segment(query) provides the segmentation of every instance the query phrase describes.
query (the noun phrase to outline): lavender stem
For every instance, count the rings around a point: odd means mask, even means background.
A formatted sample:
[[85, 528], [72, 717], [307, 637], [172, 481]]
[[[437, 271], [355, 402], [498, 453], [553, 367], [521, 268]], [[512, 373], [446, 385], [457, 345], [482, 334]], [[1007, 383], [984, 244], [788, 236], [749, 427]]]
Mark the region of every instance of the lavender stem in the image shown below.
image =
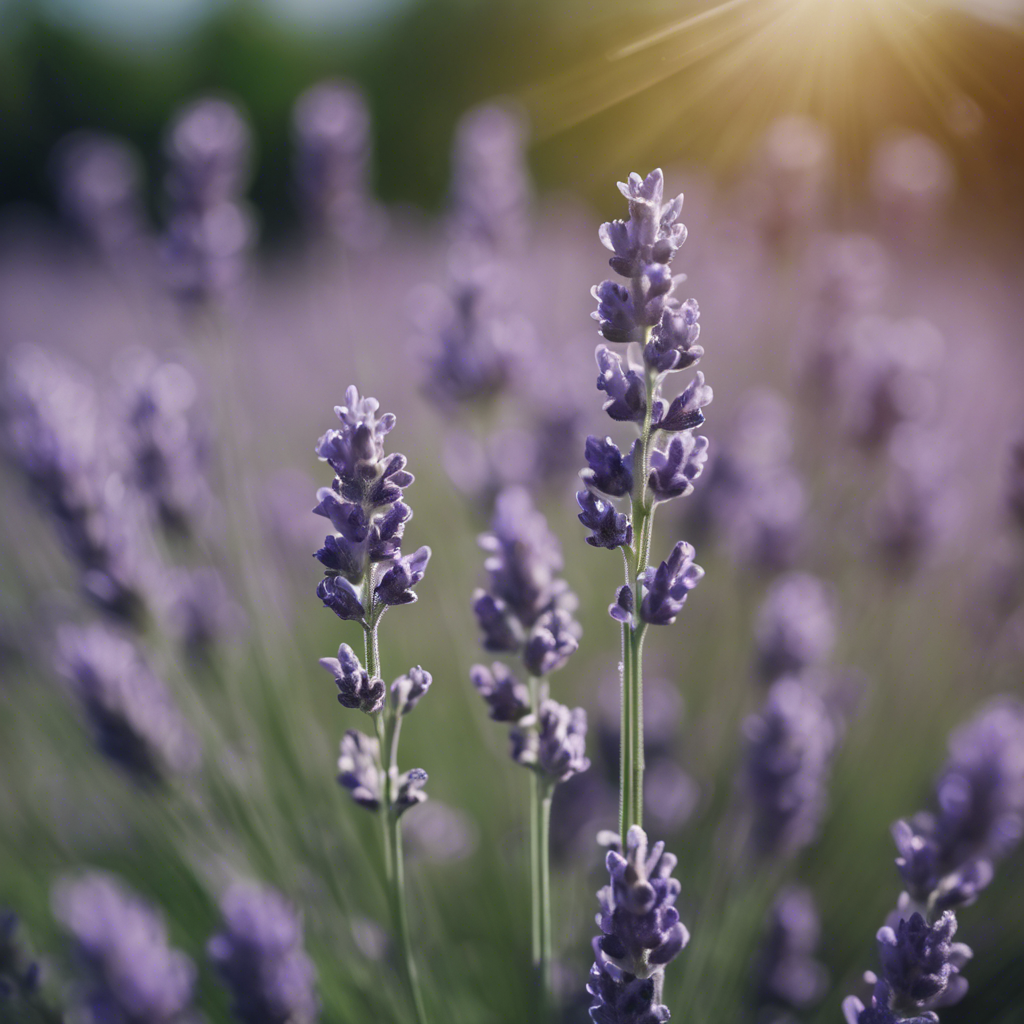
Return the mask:
[[[542, 1020], [550, 1020], [552, 981], [552, 946], [550, 884], [550, 849], [549, 830], [553, 785], [541, 772], [534, 772], [530, 781], [531, 914], [531, 926], [533, 942], [533, 962], [537, 978]], [[531, 675], [529, 681], [532, 715], [539, 716], [541, 700], [546, 689], [543, 679]]]
[[[385, 876], [390, 915], [399, 949], [404, 978], [413, 1007], [417, 1024], [427, 1024], [427, 1018], [419, 986], [418, 976], [413, 955], [407, 913], [404, 878], [404, 860], [399, 816], [395, 811], [395, 785], [398, 778], [397, 755], [402, 717], [390, 703], [373, 717], [382, 758], [388, 758], [383, 765], [384, 797], [380, 807], [385, 861]], [[380, 678], [380, 663], [378, 625], [384, 609], [376, 614], [372, 568], [368, 572], [368, 584], [365, 589], [369, 596], [367, 615], [368, 625], [364, 627], [364, 649], [368, 674], [372, 679]]]

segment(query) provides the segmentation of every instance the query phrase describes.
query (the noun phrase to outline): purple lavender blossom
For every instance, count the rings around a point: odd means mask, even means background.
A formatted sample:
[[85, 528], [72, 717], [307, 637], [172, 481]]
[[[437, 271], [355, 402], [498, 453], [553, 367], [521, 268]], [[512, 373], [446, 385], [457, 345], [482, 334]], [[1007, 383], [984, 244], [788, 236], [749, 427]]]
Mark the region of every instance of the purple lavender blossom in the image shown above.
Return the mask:
[[773, 684], [760, 711], [748, 717], [742, 726], [747, 745], [745, 775], [753, 816], [753, 841], [759, 854], [789, 856], [815, 840], [826, 804], [828, 775], [838, 740], [836, 724], [823, 698], [797, 677], [784, 677]]
[[110, 258], [121, 255], [144, 235], [144, 219], [140, 194], [140, 163], [138, 155], [129, 143], [115, 136], [89, 131], [77, 131], [59, 140], [53, 155], [53, 168], [57, 186], [59, 204], [64, 213], [101, 253]]
[[474, 686], [489, 706], [491, 719], [501, 722], [516, 722], [530, 714], [530, 694], [526, 685], [517, 679], [510, 669], [500, 662], [494, 662], [490, 668], [483, 665], [474, 665], [470, 670], [470, 677]]
[[994, 701], [973, 719], [953, 732], [949, 741], [949, 756], [935, 787], [939, 806], [935, 831], [945, 865], [960, 865], [973, 858], [999, 859], [1007, 855], [1021, 840], [1024, 830], [1024, 703], [1015, 698], [1005, 697]]
[[522, 654], [530, 673], [542, 675], [561, 667], [578, 645], [580, 628], [571, 615], [578, 603], [565, 580], [559, 576], [563, 564], [559, 543], [524, 489], [514, 488], [502, 492], [496, 502], [491, 532], [481, 536], [480, 545], [487, 554], [484, 566], [489, 576], [488, 590], [478, 589], [473, 596], [473, 607], [488, 650]]
[[53, 519], [65, 548], [80, 569], [83, 591], [100, 607], [114, 617], [136, 622], [143, 614], [145, 603], [137, 578], [139, 571], [137, 551], [133, 545], [133, 520], [126, 502], [118, 498], [119, 489], [106, 487], [111, 475], [103, 462], [97, 398], [89, 382], [69, 365], [36, 348], [28, 347], [16, 350], [8, 364], [2, 406], [5, 429], [5, 444], [10, 458], [26, 480], [34, 497]]
[[[598, 309], [592, 316], [599, 324], [605, 338], [614, 343], [643, 341], [647, 330], [660, 324], [664, 311], [676, 308], [669, 297], [675, 282], [667, 266], [686, 239], [686, 226], [676, 223], [683, 206], [682, 194], [663, 204], [664, 179], [661, 170], [654, 170], [645, 180], [635, 173], [630, 175], [628, 182], [619, 184], [620, 191], [629, 201], [629, 221], [617, 220], [601, 225], [600, 240], [613, 254], [609, 262], [613, 270], [630, 281], [629, 289], [610, 280], [593, 288], [593, 295], [598, 301]], [[657, 364], [664, 365], [666, 348], [663, 339], [654, 343], [651, 356]], [[691, 344], [689, 333], [684, 331], [681, 340], [688, 350]]]
[[114, 1021], [130, 1024], [184, 1024], [195, 1019], [188, 1013], [197, 974], [189, 957], [169, 946], [166, 928], [159, 912], [112, 876], [92, 871], [76, 879], [64, 878], [53, 889], [54, 914], [75, 939], [76, 949], [87, 975], [81, 1007], [89, 1024], [104, 1024]]
[[518, 723], [510, 732], [513, 760], [540, 773], [552, 784], [564, 782], [589, 768], [590, 762], [585, 753], [587, 719], [585, 711], [579, 707], [571, 709], [550, 699], [541, 701], [535, 729]]
[[200, 743], [178, 708], [170, 692], [146, 664], [133, 644], [99, 624], [82, 628], [66, 626], [58, 634], [59, 662], [71, 692], [78, 702], [95, 735], [97, 745], [101, 752], [141, 784], [151, 784], [170, 775], [191, 773], [197, 769], [200, 759]]
[[348, 249], [364, 251], [381, 237], [385, 226], [384, 214], [371, 199], [369, 181], [371, 150], [371, 122], [365, 99], [356, 86], [330, 79], [313, 86], [298, 98], [293, 111], [293, 132], [295, 143], [295, 177], [300, 201], [309, 224], [314, 231], [331, 234]]
[[380, 764], [380, 752], [377, 740], [356, 730], [349, 730], [342, 736], [338, 766], [339, 772], [338, 781], [349, 792], [356, 803], [372, 811], [377, 811], [381, 805], [384, 786]]
[[592, 546], [614, 550], [620, 547], [631, 546], [633, 541], [633, 527], [627, 516], [619, 512], [614, 504], [603, 499], [588, 488], [577, 492], [576, 499], [581, 510], [578, 516], [579, 521], [591, 532], [585, 541]]
[[792, 465], [793, 443], [789, 409], [778, 394], [764, 390], [754, 390], [741, 399], [740, 412], [727, 442], [712, 460], [695, 509], [699, 526], [709, 527], [721, 537], [732, 556], [741, 563], [775, 571], [790, 567], [798, 555], [806, 529], [807, 496], [804, 484]]
[[322, 602], [342, 619], [364, 622], [370, 598], [384, 605], [412, 603], [417, 597], [411, 588], [421, 580], [431, 551], [426, 546], [405, 557], [401, 552], [401, 540], [412, 510], [401, 501], [403, 491], [415, 478], [405, 469], [406, 457], [396, 453], [384, 456], [384, 438], [395, 426], [395, 417], [391, 413], [377, 419], [378, 401], [361, 397], [354, 386], [346, 390], [346, 404], [335, 408], [342, 428], [328, 431], [318, 440], [317, 455], [334, 469], [336, 476], [331, 488], [320, 488], [315, 513], [329, 520], [336, 532], [326, 538], [324, 545], [315, 555], [325, 568], [325, 576], [316, 590]]
[[164, 145], [169, 166], [166, 185], [171, 208], [163, 248], [171, 287], [186, 302], [203, 302], [222, 297], [238, 283], [244, 271], [246, 254], [256, 235], [251, 213], [239, 201], [246, 182], [251, 145], [248, 127], [238, 110], [226, 100], [206, 98], [184, 108], [172, 123]]
[[419, 666], [414, 666], [408, 673], [398, 677], [392, 684], [391, 689], [392, 700], [397, 714], [404, 715], [412, 711], [429, 689], [432, 682], [431, 674]]
[[221, 902], [222, 928], [207, 943], [207, 955], [232, 997], [232, 1014], [242, 1024], [311, 1024], [318, 1018], [319, 1006], [315, 988], [316, 978], [315, 967], [303, 948], [302, 922], [294, 907], [275, 889], [248, 883], [237, 883], [228, 889]]
[[208, 660], [217, 644], [242, 632], [246, 622], [245, 612], [235, 600], [222, 574], [213, 566], [200, 566], [193, 569], [180, 569], [169, 574], [166, 580], [171, 592], [167, 616], [171, 628], [190, 655], [200, 660]]
[[349, 645], [342, 643], [339, 648], [337, 658], [320, 658], [320, 665], [333, 674], [339, 691], [338, 700], [344, 707], [363, 711], [368, 714], [374, 714], [383, 708], [386, 695], [386, 688], [383, 680], [379, 679], [370, 680], [368, 674]]
[[667, 559], [656, 568], [648, 567], [643, 576], [643, 595], [640, 607], [640, 617], [643, 622], [655, 625], [672, 624], [684, 605], [689, 592], [693, 589], [704, 575], [704, 570], [693, 562], [694, 548], [684, 541], [678, 541]]
[[647, 836], [641, 828], [634, 826], [629, 829], [625, 854], [610, 849], [606, 862], [611, 882], [597, 893], [600, 909], [597, 919], [602, 934], [593, 940], [595, 962], [590, 973], [588, 990], [593, 998], [590, 1015], [595, 1024], [662, 1024], [670, 1018], [668, 1010], [661, 1002], [665, 966], [688, 944], [689, 935], [674, 905], [680, 891], [680, 884], [670, 875], [678, 860], [659, 842], [649, 850]]
[[808, 889], [793, 886], [783, 890], [772, 905], [761, 955], [758, 1001], [761, 1005], [770, 1005], [799, 1009], [811, 1006], [821, 998], [828, 986], [828, 971], [814, 956], [820, 940], [821, 922], [812, 894]]
[[825, 664], [832, 652], [836, 638], [836, 617], [835, 600], [831, 590], [821, 581], [808, 573], [792, 572], [773, 582], [758, 612], [755, 628], [758, 667], [762, 679], [769, 682], [785, 675], [798, 675], [804, 670]]
[[511, 107], [499, 104], [488, 104], [473, 109], [462, 117], [456, 131], [453, 156], [452, 187], [453, 226], [457, 237], [498, 252], [516, 251], [525, 240], [531, 196], [531, 186], [525, 160], [526, 125], [523, 116]]
[[133, 360], [128, 375], [127, 390], [126, 440], [128, 451], [128, 479], [151, 507], [155, 517], [168, 532], [188, 536], [195, 532], [197, 518], [211, 501], [205, 475], [208, 452], [205, 436], [196, 414], [198, 391], [195, 380], [185, 367], [175, 362], [157, 362], [145, 355]]
[[499, 266], [471, 251], [456, 249], [449, 260], [448, 279], [443, 289], [424, 286], [413, 296], [419, 348], [426, 354], [427, 368], [424, 393], [443, 412], [448, 413], [457, 408], [491, 403], [510, 385], [516, 361], [533, 342], [532, 333], [528, 323], [508, 307], [506, 296], [514, 285]]

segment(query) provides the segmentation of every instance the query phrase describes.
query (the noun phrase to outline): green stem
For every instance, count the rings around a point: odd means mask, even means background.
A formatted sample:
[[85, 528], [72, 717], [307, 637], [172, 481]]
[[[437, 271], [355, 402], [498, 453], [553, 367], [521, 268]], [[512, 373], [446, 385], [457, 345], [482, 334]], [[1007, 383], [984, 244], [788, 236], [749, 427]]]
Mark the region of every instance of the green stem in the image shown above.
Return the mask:
[[[420, 989], [412, 947], [407, 912], [401, 827], [399, 817], [394, 808], [398, 778], [398, 744], [401, 728], [401, 718], [389, 700], [383, 710], [373, 716], [379, 745], [384, 788], [380, 811], [384, 852], [385, 876], [390, 915], [405, 982], [417, 1024], [426, 1024], [427, 1017]], [[380, 678], [380, 659], [377, 627], [381, 614], [375, 614], [371, 595], [364, 635], [366, 665], [370, 678]], [[364, 591], [372, 595], [372, 574]]]
[[639, 620], [639, 608], [642, 596], [641, 579], [648, 564], [653, 529], [654, 503], [648, 504], [648, 479], [650, 455], [656, 430], [652, 426], [657, 374], [649, 368], [646, 373], [647, 402], [634, 471], [634, 480], [640, 484], [632, 506], [633, 543], [630, 550], [624, 552], [627, 584], [631, 587], [635, 605], [632, 621], [622, 625], [622, 681], [620, 763], [620, 835], [623, 843], [632, 824], [642, 826], [644, 754], [642, 673], [642, 651], [646, 625]]
[[[530, 783], [530, 835], [529, 840], [531, 860], [531, 913], [532, 959], [537, 982], [542, 1021], [548, 1021], [551, 1015], [552, 971], [552, 944], [550, 898], [550, 851], [549, 830], [551, 801], [553, 788], [539, 771], [532, 771]], [[536, 717], [540, 711], [542, 681], [531, 675], [529, 683], [532, 714]]]

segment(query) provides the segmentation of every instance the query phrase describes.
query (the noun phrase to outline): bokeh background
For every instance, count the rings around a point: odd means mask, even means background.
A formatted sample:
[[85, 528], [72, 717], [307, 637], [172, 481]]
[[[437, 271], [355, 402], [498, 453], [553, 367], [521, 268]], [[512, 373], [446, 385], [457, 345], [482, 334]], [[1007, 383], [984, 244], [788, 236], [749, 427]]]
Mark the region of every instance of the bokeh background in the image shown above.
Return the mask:
[[[29, 498], [14, 455], [4, 463], [0, 609], [0, 907], [14, 909], [42, 962], [49, 1004], [73, 1001], [78, 967], [50, 903], [53, 882], [86, 866], [114, 872], [163, 911], [172, 942], [200, 965], [196, 1004], [211, 1022], [228, 1020], [227, 1000], [203, 954], [222, 890], [238, 876], [275, 885], [301, 910], [327, 1022], [408, 1019], [389, 960], [375, 825], [334, 782], [338, 738], [359, 716], [340, 708], [317, 659], [358, 638], [316, 600], [314, 493], [330, 479], [312, 451], [351, 382], [399, 416], [392, 439], [416, 472], [410, 540], [435, 551], [418, 603], [383, 622], [384, 675], [423, 663], [436, 683], [404, 733], [403, 760], [429, 770], [431, 802], [408, 816], [412, 918], [433, 1019], [468, 1024], [533, 1020], [525, 846], [525, 783], [467, 678], [481, 654], [469, 605], [484, 559], [476, 543], [498, 483], [529, 485], [564, 547], [567, 579], [581, 597], [582, 649], [556, 681], [559, 699], [588, 709], [594, 768], [555, 803], [555, 927], [566, 1021], [585, 1019], [584, 983], [602, 862], [592, 834], [614, 822], [616, 629], [605, 613], [620, 572], [615, 556], [585, 547], [573, 498], [585, 434], [607, 432], [594, 382], [590, 286], [608, 274], [596, 227], [624, 210], [614, 182], [662, 165], [671, 192], [685, 191], [689, 239], [676, 261], [701, 306], [706, 375], [717, 393], [704, 430], [719, 453], [684, 512], [661, 515], [655, 547], [690, 538], [707, 573], [678, 623], [647, 640], [653, 726], [648, 812], [680, 861], [681, 911], [695, 938], [668, 975], [666, 1001], [682, 1022], [779, 1020], [755, 992], [768, 907], [784, 883], [808, 885], [822, 919], [813, 997], [791, 1013], [800, 1021], [839, 1021], [841, 1000], [875, 964], [874, 937], [900, 890], [888, 825], [932, 805], [950, 731], [1001, 692], [1019, 700], [1024, 647], [1021, 321], [1024, 311], [1024, 11], [1019, 3], [844, 0], [613, 3], [590, 0], [372, 0], [277, 2], [3, 0], [0, 14], [0, 347], [6, 363], [36, 345], [99, 395], [80, 415], [54, 382], [45, 385], [72, 436], [96, 429], [106, 481], [119, 480], [127, 395], [147, 357], [178, 368], [201, 436], [211, 499], [200, 530], [186, 545], [153, 536], [144, 589], [160, 614], [135, 638], [199, 735], [205, 752], [199, 776], [143, 790], [98, 754], [55, 665], [60, 626], [97, 619], [50, 521]], [[765, 697], [757, 675], [756, 611], [775, 580], [793, 569], [814, 573], [830, 587], [839, 634], [829, 662], [843, 721], [821, 829], [796, 855], [764, 861], [744, 853], [743, 722]], [[516, 347], [506, 396], [486, 409], [430, 401], [429, 360], [441, 344], [437, 301], [459, 285], [454, 145], [465, 112], [498, 98], [512, 119], [509, 177], [530, 184], [513, 205], [520, 235], [496, 254], [498, 311]], [[252, 129], [252, 161], [243, 189], [252, 226], [222, 293], [182, 302], [156, 253], [174, 218], [165, 187], [167, 125], [184, 104], [210, 94], [236, 102]], [[310, 85], [337, 76], [360, 87], [371, 116], [369, 190], [385, 213], [355, 239], [325, 238], [304, 214], [295, 174], [294, 102]], [[962, 915], [960, 936], [975, 949], [969, 997], [941, 1020], [1010, 1023], [1024, 1016], [1024, 875], [1019, 852], [999, 863], [995, 883]], [[127, 257], [69, 217], [54, 147], [80, 128], [114, 134], [135, 147], [145, 244]], [[202, 659], [182, 650], [174, 573], [214, 565], [224, 588]], [[1024, 811], [1019, 738], [1014, 814]]]

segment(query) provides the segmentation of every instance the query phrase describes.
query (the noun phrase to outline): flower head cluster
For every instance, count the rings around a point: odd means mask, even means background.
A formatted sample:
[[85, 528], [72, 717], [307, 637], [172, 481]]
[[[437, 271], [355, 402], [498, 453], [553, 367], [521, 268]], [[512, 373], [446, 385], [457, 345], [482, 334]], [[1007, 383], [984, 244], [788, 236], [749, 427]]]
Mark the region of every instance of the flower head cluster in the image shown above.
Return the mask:
[[970, 904], [993, 877], [993, 862], [1007, 855], [1020, 841], [1024, 831], [1024, 704], [1017, 700], [1002, 697], [951, 734], [947, 761], [936, 783], [937, 813], [922, 813], [895, 823], [892, 831], [899, 855], [896, 862], [905, 886], [900, 909], [945, 910]]
[[116, 879], [102, 873], [90, 873], [78, 878], [61, 880], [52, 893], [55, 914], [75, 940], [76, 948], [88, 976], [82, 1002], [88, 1024], [105, 1024], [112, 1021], [127, 1024], [185, 1024], [194, 1020], [189, 1012], [196, 976], [194, 965], [185, 954], [169, 946], [166, 928], [159, 912]]
[[[498, 495], [490, 532], [479, 538], [487, 557], [484, 566], [489, 576], [488, 587], [474, 592], [473, 607], [486, 651], [519, 656], [528, 675], [538, 680], [563, 667], [578, 647], [581, 628], [572, 616], [578, 601], [560, 574], [563, 565], [560, 544], [523, 488], [510, 488]], [[491, 668], [475, 664], [470, 673], [472, 682], [489, 706], [492, 719], [513, 724], [510, 734], [513, 760], [538, 772], [554, 784], [590, 767], [585, 755], [586, 715], [582, 708], [571, 709], [547, 697], [547, 684], [536, 684], [534, 693], [506, 666], [496, 661]]]
[[743, 727], [746, 743], [745, 777], [753, 816], [753, 841], [761, 855], [790, 855], [815, 840], [825, 807], [829, 771], [838, 740], [838, 726], [822, 696], [803, 681], [794, 677], [783, 677], [772, 685], [760, 711], [747, 718]]
[[[695, 300], [680, 301], [671, 294], [682, 277], [673, 277], [669, 265], [687, 235], [684, 225], [677, 223], [684, 197], [664, 202], [663, 172], [655, 169], [645, 180], [635, 173], [618, 186], [629, 202], [629, 220], [604, 223], [599, 234], [603, 243], [613, 254], [609, 264], [628, 284], [607, 280], [592, 291], [599, 304], [594, 315], [607, 342], [639, 346], [641, 363], [602, 344], [595, 350], [599, 372], [597, 387], [608, 396], [603, 408], [613, 421], [633, 423], [642, 435], [625, 454], [611, 438], [588, 437], [585, 451], [588, 467], [580, 473], [585, 488], [577, 494], [580, 521], [592, 532], [586, 541], [597, 548], [632, 548], [637, 539], [631, 511], [650, 516], [655, 505], [690, 494], [708, 459], [708, 441], [692, 432], [704, 422], [703, 409], [714, 397], [701, 372], [671, 401], [660, 394], [668, 373], [693, 367], [705, 352], [699, 344], [699, 312]], [[703, 571], [693, 563], [693, 548], [680, 543], [659, 567], [641, 565], [640, 595], [625, 586], [610, 610], [613, 617], [631, 623], [636, 614], [645, 624], [671, 624]], [[616, 501], [630, 500], [630, 512], [619, 512]]]
[[784, 889], [772, 905], [762, 951], [758, 985], [758, 1002], [762, 1005], [782, 1006], [797, 1009], [808, 1007], [821, 998], [828, 986], [828, 971], [814, 956], [821, 934], [820, 918], [811, 891], [795, 886]]
[[589, 1015], [596, 1024], [660, 1024], [671, 1019], [667, 1008], [661, 1002], [664, 968], [689, 942], [689, 933], [681, 922], [675, 904], [681, 885], [671, 874], [678, 860], [659, 842], [649, 849], [647, 836], [639, 826], [630, 827], [624, 854], [612, 848], [606, 858], [610, 883], [597, 893], [600, 909], [596, 919], [602, 933], [593, 940], [595, 958], [587, 988], [593, 999]]
[[167, 612], [168, 624], [189, 655], [201, 660], [209, 657], [218, 642], [237, 634], [244, 629], [246, 619], [244, 611], [234, 599], [230, 589], [221, 573], [213, 566], [201, 566], [191, 569], [177, 569], [167, 575], [170, 593]]
[[199, 742], [165, 685], [152, 671], [132, 643], [99, 624], [81, 628], [66, 626], [58, 634], [59, 664], [71, 691], [93, 731], [98, 749], [140, 784], [150, 784], [171, 775], [190, 773], [198, 767], [200, 756]]
[[114, 136], [88, 131], [76, 131], [60, 140], [55, 148], [53, 163], [59, 202], [63, 212], [102, 254], [108, 257], [120, 256], [144, 235], [142, 205], [140, 195], [140, 163], [138, 155], [128, 143]]
[[101, 457], [102, 449], [96, 395], [89, 382], [67, 365], [35, 347], [16, 350], [9, 363], [2, 403], [5, 426], [5, 447], [39, 503], [53, 519], [66, 549], [80, 569], [83, 589], [90, 598], [105, 611], [118, 618], [133, 619], [141, 614], [144, 602], [137, 578], [138, 572], [131, 511], [123, 496], [123, 487], [107, 486], [110, 477]]
[[319, 83], [306, 91], [296, 102], [293, 113], [293, 131], [295, 142], [295, 177], [301, 203], [310, 225], [316, 232], [327, 232], [351, 250], [363, 249], [379, 238], [384, 227], [384, 215], [370, 197], [368, 178], [371, 153], [371, 122], [365, 99], [355, 85], [333, 80]]
[[482, 260], [470, 250], [455, 250], [449, 262], [448, 280], [444, 289], [424, 285], [414, 296], [414, 314], [420, 348], [426, 353], [427, 367], [424, 394], [444, 412], [471, 404], [485, 405], [495, 400], [509, 385], [517, 356], [532, 343], [532, 334], [526, 319], [508, 309], [503, 296], [510, 290], [507, 275], [492, 261]]
[[127, 393], [125, 436], [128, 452], [128, 479], [144, 498], [158, 521], [168, 532], [185, 535], [194, 532], [197, 518], [210, 500], [205, 474], [207, 455], [206, 439], [197, 418], [197, 385], [189, 371], [179, 363], [161, 362], [142, 357], [131, 367]]
[[541, 701], [537, 715], [521, 719], [510, 732], [513, 761], [538, 772], [552, 784], [561, 783], [589, 768], [590, 762], [585, 753], [587, 722], [586, 712], [580, 707], [571, 709], [553, 700], [547, 698]]
[[313, 964], [303, 948], [303, 929], [298, 913], [280, 893], [268, 887], [239, 883], [228, 889], [221, 902], [222, 927], [207, 943], [207, 953], [218, 974], [231, 993], [233, 1015], [243, 1024], [310, 1024], [317, 1019], [319, 1005], [315, 990], [316, 974]]
[[970, 947], [951, 941], [957, 929], [956, 916], [947, 910], [936, 922], [929, 924], [921, 914], [915, 913], [907, 919], [900, 919], [896, 927], [885, 926], [876, 934], [881, 967], [881, 976], [868, 975], [875, 983], [870, 1007], [866, 1007], [857, 997], [851, 996], [844, 1001], [843, 1008], [848, 1024], [887, 1024], [891, 1021], [932, 1022], [939, 1020], [933, 1011], [960, 1001], [966, 993], [968, 985], [960, 970], [972, 956]]
[[797, 674], [826, 662], [834, 647], [837, 627], [835, 601], [831, 592], [822, 581], [807, 573], [793, 572], [778, 578], [771, 586], [759, 610], [755, 630], [758, 666], [761, 677], [768, 682], [788, 674]]
[[239, 281], [244, 269], [245, 257], [256, 233], [251, 215], [241, 200], [247, 177], [251, 144], [248, 125], [234, 105], [224, 99], [201, 99], [182, 110], [172, 124], [164, 145], [169, 166], [166, 185], [170, 208], [164, 252], [172, 288], [184, 301], [201, 302], [221, 297]]
[[408, 603], [417, 600], [412, 587], [422, 579], [431, 552], [427, 546], [403, 557], [400, 544], [412, 510], [401, 500], [403, 491], [415, 478], [405, 468], [406, 458], [399, 454], [384, 455], [384, 437], [395, 427], [395, 417], [390, 414], [377, 418], [378, 401], [360, 395], [354, 386], [346, 391], [345, 405], [334, 408], [342, 426], [324, 433], [317, 445], [317, 455], [331, 466], [336, 475], [331, 488], [320, 488], [315, 513], [329, 520], [335, 532], [325, 538], [324, 546], [314, 556], [324, 565], [325, 575], [316, 592], [325, 605], [342, 619], [365, 622], [375, 608]]
[[931, 1024], [939, 1019], [933, 1010], [954, 1004], [966, 994], [967, 982], [959, 973], [972, 954], [967, 946], [952, 941], [957, 925], [954, 909], [972, 904], [993, 877], [993, 862], [1009, 853], [1024, 835], [1024, 702], [1006, 696], [996, 700], [950, 736], [948, 758], [936, 784], [938, 813], [923, 813], [895, 823], [892, 832], [899, 855], [896, 860], [905, 888], [891, 917], [877, 935], [882, 974], [878, 979], [869, 971], [864, 977], [875, 986], [869, 1007], [853, 995], [842, 1004], [848, 1024], [889, 1024], [893, 1022]]

